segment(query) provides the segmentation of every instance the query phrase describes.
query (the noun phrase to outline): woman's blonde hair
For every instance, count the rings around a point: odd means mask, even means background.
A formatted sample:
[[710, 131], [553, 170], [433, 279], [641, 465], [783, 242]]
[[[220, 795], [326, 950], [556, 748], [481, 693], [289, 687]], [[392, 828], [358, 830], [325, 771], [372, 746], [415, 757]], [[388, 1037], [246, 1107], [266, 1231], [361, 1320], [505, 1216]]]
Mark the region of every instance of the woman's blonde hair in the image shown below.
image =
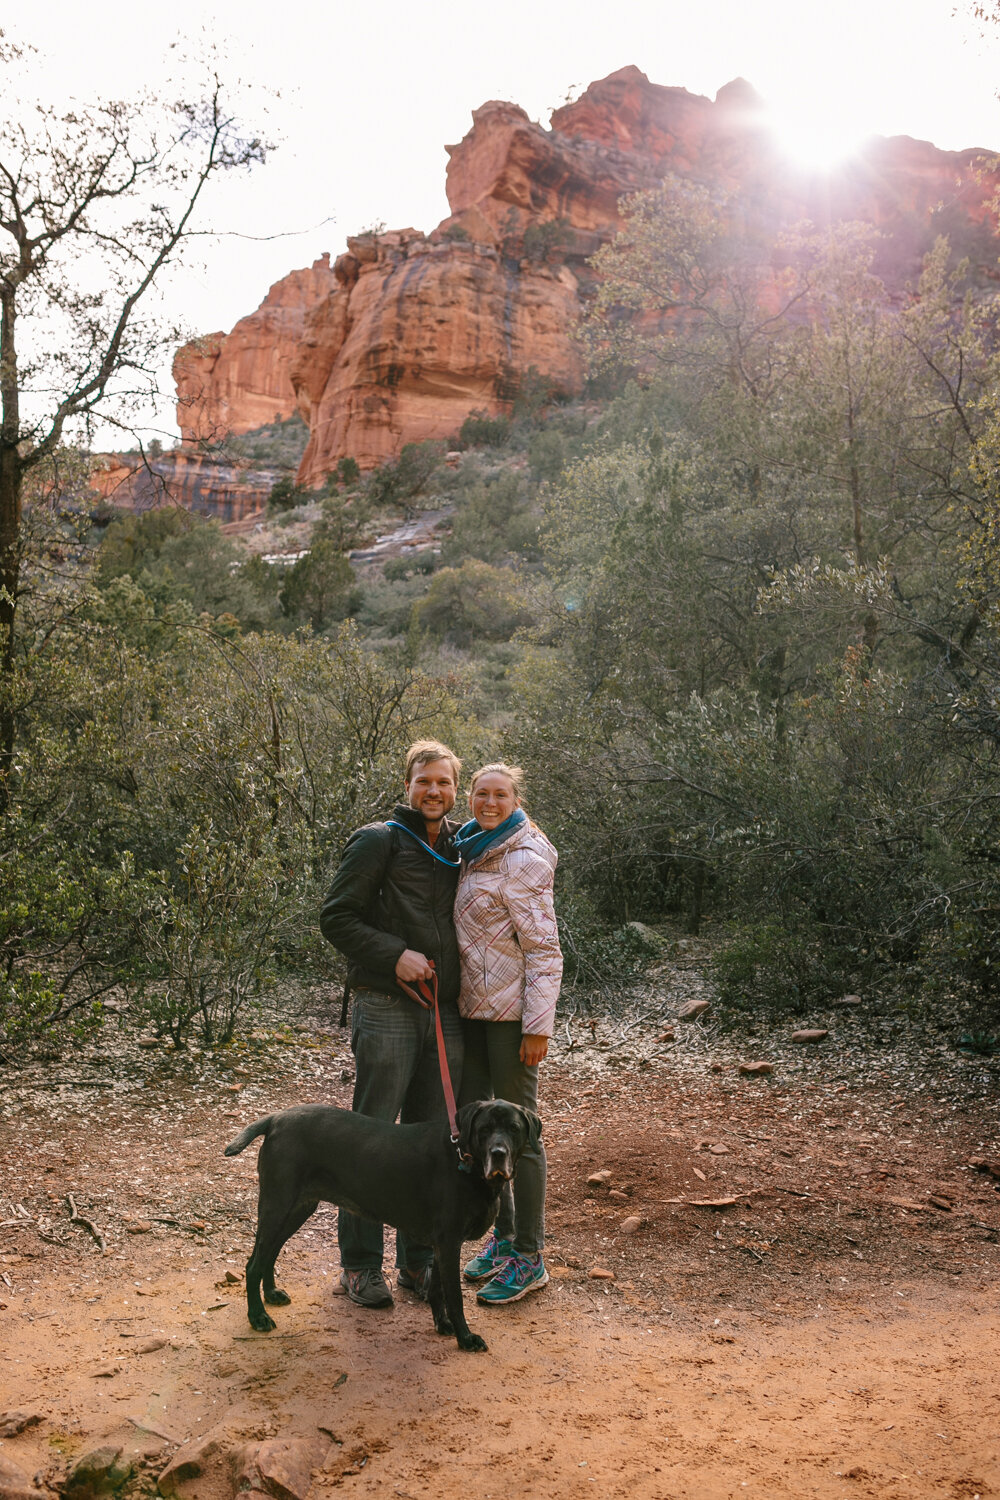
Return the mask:
[[519, 804], [523, 799], [525, 780], [522, 768], [500, 762], [483, 765], [472, 775], [468, 795], [470, 802], [477, 782], [484, 774], [501, 774], [511, 781], [516, 798]]

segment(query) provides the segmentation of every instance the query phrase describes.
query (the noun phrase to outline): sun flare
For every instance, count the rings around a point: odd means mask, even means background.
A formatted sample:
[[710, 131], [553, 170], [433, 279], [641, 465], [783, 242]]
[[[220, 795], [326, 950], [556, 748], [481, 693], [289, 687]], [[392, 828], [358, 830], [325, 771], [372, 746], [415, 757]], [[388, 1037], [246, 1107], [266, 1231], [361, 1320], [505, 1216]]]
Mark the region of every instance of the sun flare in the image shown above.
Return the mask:
[[770, 128], [778, 149], [799, 167], [818, 172], [828, 172], [856, 153], [865, 138], [864, 134], [843, 121], [827, 116], [810, 116], [799, 111], [787, 112], [771, 110], [769, 114]]

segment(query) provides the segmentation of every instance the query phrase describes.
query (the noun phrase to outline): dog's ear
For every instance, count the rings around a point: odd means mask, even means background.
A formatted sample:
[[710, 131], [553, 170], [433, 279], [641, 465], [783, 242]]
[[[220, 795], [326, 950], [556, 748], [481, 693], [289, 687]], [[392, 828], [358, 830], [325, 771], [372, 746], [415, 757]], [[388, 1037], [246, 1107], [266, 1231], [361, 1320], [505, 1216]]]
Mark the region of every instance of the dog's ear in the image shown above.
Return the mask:
[[533, 1148], [537, 1148], [540, 1142], [542, 1133], [542, 1123], [540, 1117], [531, 1110], [525, 1109], [523, 1110], [528, 1126], [528, 1143]]
[[461, 1107], [457, 1113], [457, 1122], [459, 1133], [458, 1145], [463, 1154], [471, 1153], [472, 1136], [476, 1117], [488, 1101], [475, 1101]]

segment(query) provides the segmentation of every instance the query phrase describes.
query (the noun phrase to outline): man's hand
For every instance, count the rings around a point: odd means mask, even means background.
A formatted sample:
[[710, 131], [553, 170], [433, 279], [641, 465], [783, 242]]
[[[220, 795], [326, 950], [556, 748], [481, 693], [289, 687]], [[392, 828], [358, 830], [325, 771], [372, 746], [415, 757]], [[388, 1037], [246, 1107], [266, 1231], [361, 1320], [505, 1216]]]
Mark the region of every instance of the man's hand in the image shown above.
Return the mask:
[[543, 1035], [529, 1034], [523, 1034], [519, 1054], [522, 1063], [528, 1066], [535, 1066], [546, 1057], [549, 1043], [549, 1037]]
[[411, 983], [423, 979], [431, 979], [433, 972], [432, 966], [423, 954], [413, 950], [405, 949], [395, 965], [396, 976], [405, 983]]

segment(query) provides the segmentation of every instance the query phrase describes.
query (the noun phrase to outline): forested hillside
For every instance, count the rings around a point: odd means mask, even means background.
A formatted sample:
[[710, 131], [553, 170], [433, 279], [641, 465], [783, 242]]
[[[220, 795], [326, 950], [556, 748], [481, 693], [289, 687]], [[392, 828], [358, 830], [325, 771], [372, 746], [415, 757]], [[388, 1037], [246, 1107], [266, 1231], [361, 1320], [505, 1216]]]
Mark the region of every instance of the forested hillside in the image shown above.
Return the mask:
[[[598, 292], [579, 331], [591, 375], [583, 398], [558, 402], [543, 378], [526, 378], [507, 416], [470, 416], [450, 443], [413, 445], [365, 478], [346, 460], [320, 493], [276, 485], [266, 534], [237, 539], [173, 509], [111, 520], [74, 502], [64, 454], [32, 494], [13, 664], [4, 684], [15, 741], [1, 826], [0, 1050], [7, 1059], [46, 1033], [98, 1024], [108, 999], [160, 1033], [223, 1042], [277, 973], [334, 974], [315, 921], [323, 886], [350, 829], [384, 811], [397, 792], [403, 747], [418, 734], [444, 737], [469, 764], [500, 754], [526, 767], [529, 809], [561, 850], [559, 900], [570, 985], [620, 987], [657, 951], [657, 927], [712, 928], [720, 993], [728, 1009], [800, 1013], [813, 999], [867, 986], [912, 1009], [942, 1004], [984, 1049], [997, 1029], [1000, 615], [996, 310], [942, 239], [906, 296], [890, 295], [876, 274], [878, 235], [858, 223], [757, 242], [749, 207], [677, 181], [628, 201], [624, 230], [592, 258]], [[376, 543], [411, 522], [409, 542]]]

